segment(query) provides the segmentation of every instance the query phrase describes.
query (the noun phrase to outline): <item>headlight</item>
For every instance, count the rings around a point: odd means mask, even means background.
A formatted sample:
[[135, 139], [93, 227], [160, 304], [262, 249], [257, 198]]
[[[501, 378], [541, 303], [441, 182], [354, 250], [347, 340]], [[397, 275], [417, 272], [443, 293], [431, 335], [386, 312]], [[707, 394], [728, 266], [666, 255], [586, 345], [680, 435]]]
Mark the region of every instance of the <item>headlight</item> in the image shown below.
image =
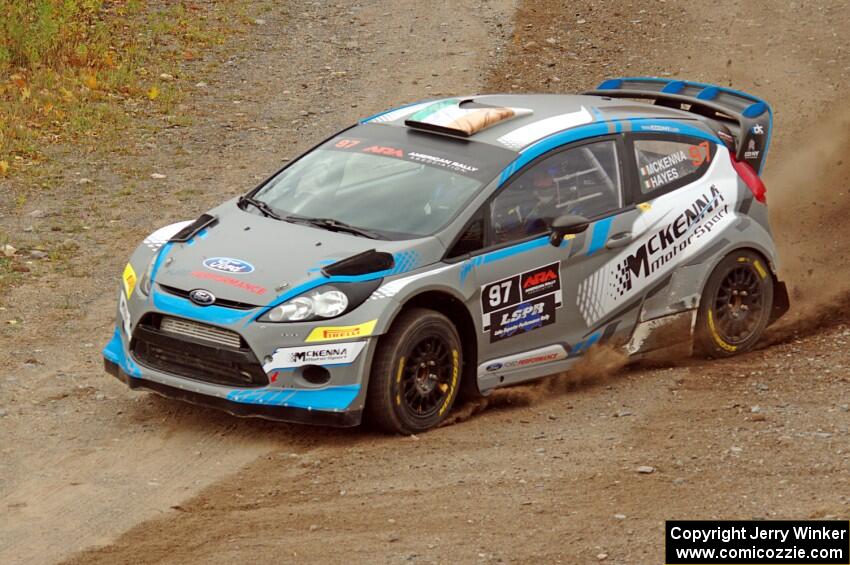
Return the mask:
[[348, 311], [352, 310], [364, 302], [373, 291], [380, 286], [382, 279], [360, 283], [346, 283], [335, 285], [324, 285], [300, 295], [272, 308], [262, 315], [258, 321], [275, 323], [307, 321], [337, 317]]
[[141, 293], [145, 296], [149, 296], [151, 289], [151, 276], [154, 265], [158, 256], [158, 253], [156, 253], [151, 260], [143, 275], [138, 288]]

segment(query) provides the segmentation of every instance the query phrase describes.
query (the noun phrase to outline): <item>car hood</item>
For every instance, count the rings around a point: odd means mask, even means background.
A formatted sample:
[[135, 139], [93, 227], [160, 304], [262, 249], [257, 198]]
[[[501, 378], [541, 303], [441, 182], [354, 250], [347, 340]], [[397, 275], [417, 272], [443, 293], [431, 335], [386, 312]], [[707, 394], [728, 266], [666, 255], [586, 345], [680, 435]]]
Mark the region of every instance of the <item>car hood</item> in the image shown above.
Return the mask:
[[262, 216], [240, 209], [235, 199], [210, 211], [219, 220], [185, 243], [173, 243], [166, 247], [155, 275], [155, 283], [171, 291], [178, 290], [184, 293], [196, 289], [204, 289], [214, 294], [218, 302], [229, 301], [258, 306], [266, 305], [276, 297], [304, 283], [325, 277], [320, 269], [336, 262], [373, 249], [394, 255], [394, 265], [388, 274], [398, 274], [425, 266], [441, 259], [445, 250], [436, 236], [404, 241], [376, 240], [340, 232], [334, 232], [302, 224], [295, 224]]

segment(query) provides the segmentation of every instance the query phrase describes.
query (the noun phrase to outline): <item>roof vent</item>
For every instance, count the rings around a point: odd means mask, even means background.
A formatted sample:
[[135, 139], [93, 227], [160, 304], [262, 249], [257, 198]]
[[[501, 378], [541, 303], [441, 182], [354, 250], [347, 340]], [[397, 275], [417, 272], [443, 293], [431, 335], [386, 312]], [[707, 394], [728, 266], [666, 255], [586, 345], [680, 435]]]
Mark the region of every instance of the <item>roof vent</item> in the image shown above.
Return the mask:
[[465, 100], [447, 99], [432, 104], [418, 111], [404, 121], [406, 125], [412, 128], [464, 137], [469, 137], [489, 127], [507, 120], [520, 116], [528, 115], [532, 113], [531, 109], [504, 107], [482, 104], [470, 99]]

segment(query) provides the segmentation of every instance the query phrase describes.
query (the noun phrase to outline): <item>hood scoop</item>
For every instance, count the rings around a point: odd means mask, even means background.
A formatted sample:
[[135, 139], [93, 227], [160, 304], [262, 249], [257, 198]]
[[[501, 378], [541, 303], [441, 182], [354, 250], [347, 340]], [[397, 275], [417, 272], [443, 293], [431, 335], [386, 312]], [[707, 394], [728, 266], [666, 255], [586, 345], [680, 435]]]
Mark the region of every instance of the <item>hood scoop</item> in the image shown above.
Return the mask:
[[215, 224], [218, 222], [218, 217], [208, 214], [203, 214], [196, 220], [182, 229], [170, 238], [169, 242], [176, 243], [184, 243], [190, 240], [202, 230]]
[[355, 255], [326, 266], [321, 271], [327, 276], [353, 276], [366, 274], [388, 270], [393, 268], [395, 264], [394, 258], [392, 254], [385, 252], [379, 252], [373, 249]]

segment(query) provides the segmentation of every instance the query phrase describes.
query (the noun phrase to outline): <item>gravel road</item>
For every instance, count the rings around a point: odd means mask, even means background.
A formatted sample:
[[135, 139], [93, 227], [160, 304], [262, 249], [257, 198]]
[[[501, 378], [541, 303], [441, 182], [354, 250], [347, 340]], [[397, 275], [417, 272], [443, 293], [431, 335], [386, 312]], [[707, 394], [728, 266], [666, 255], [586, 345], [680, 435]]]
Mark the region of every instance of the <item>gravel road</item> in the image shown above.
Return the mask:
[[[58, 212], [72, 208], [91, 229], [72, 235], [81, 252], [69, 269], [14, 290], [0, 319], [19, 321], [0, 330], [0, 563], [184, 563], [188, 562], [661, 563], [665, 518], [847, 518], [850, 513], [850, 299], [850, 239], [841, 222], [850, 210], [850, 161], [841, 153], [850, 141], [850, 116], [833, 110], [850, 85], [850, 7], [838, 0], [790, 3], [720, 0], [707, 6], [679, 0], [632, 2], [525, 0], [333, 3], [292, 1], [265, 4], [249, 34], [234, 41], [181, 108], [190, 123], [135, 140], [107, 161], [66, 151], [65, 196], [34, 198], [22, 214], [1, 219], [6, 230], [49, 230]], [[776, 136], [766, 170], [771, 211], [785, 261], [783, 275], [794, 287], [795, 311], [755, 352], [722, 362], [687, 360], [556, 379], [499, 393], [486, 407], [464, 407], [457, 423], [417, 437], [383, 437], [367, 430], [332, 430], [244, 420], [127, 390], [102, 372], [99, 350], [112, 332], [116, 278], [131, 247], [157, 226], [195, 216], [213, 204], [245, 190], [292, 157], [343, 125], [385, 108], [422, 97], [488, 91], [575, 92], [617, 75], [677, 76], [734, 86], [766, 97], [776, 108]]]

